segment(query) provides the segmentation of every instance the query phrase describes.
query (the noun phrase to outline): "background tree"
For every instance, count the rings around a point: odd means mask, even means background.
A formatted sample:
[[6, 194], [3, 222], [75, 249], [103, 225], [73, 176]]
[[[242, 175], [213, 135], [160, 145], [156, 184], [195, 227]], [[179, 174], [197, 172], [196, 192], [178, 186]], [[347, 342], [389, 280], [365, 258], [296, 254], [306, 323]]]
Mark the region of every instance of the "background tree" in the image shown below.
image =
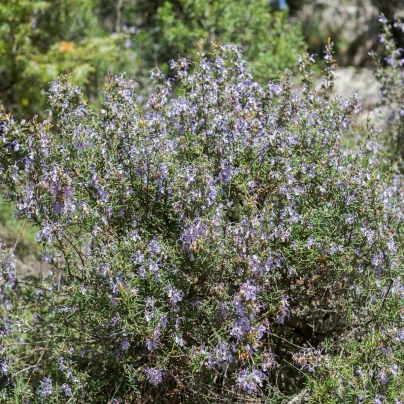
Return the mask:
[[46, 106], [44, 93], [48, 90], [50, 82], [55, 80], [62, 73], [68, 73], [74, 82], [85, 87], [87, 97], [91, 100], [97, 99], [100, 83], [104, 81], [105, 73], [112, 68], [119, 70], [127, 69], [131, 73], [135, 73], [133, 58], [133, 51], [130, 55], [125, 48], [125, 35], [111, 34], [102, 28], [99, 23], [100, 8], [97, 0], [73, 1], [62, 0], [42, 1], [19, 0], [17, 1], [5, 0], [0, 5], [0, 96], [7, 109], [19, 115], [24, 114], [28, 117], [43, 112]]
[[68, 73], [71, 80], [85, 89], [85, 96], [92, 103], [99, 99], [100, 86], [109, 70], [116, 72], [124, 71], [143, 83], [153, 67], [159, 64], [168, 74], [168, 60], [177, 58], [179, 54], [195, 60], [198, 42], [208, 47], [211, 41], [240, 43], [250, 64], [258, 78], [274, 77], [287, 66], [296, 65], [296, 54], [304, 48], [299, 26], [289, 24], [286, 13], [272, 12], [267, 2], [262, 0], [244, 1], [228, 0], [224, 1], [212, 0], [207, 2], [178, 0], [146, 2], [142, 0], [131, 2], [124, 0], [110, 2], [103, 0], [51, 0], [47, 1], [5, 0], [0, 5], [0, 98], [8, 110], [18, 115], [24, 114], [29, 118], [46, 110], [44, 93], [48, 91], [50, 82], [54, 81], [61, 73]]

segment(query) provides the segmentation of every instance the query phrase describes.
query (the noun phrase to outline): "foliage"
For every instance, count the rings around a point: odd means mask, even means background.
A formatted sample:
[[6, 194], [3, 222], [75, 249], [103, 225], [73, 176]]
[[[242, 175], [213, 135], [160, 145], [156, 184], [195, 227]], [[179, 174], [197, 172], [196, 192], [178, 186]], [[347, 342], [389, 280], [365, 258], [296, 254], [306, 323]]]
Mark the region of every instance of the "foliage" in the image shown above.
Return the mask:
[[36, 242], [36, 235], [35, 230], [29, 227], [25, 228], [25, 224], [24, 227], [23, 232], [21, 232], [21, 223], [13, 217], [14, 206], [0, 198], [0, 224], [1, 228], [0, 235], [0, 239], [6, 236], [6, 237], [15, 241], [24, 238], [31, 248], [35, 248]]
[[157, 24], [158, 30], [155, 41], [158, 45], [159, 62], [165, 62], [180, 55], [194, 60], [196, 54], [197, 44], [203, 47], [216, 42], [226, 42], [239, 44], [244, 51], [244, 55], [253, 71], [254, 78], [261, 82], [275, 77], [287, 67], [297, 69], [296, 55], [304, 49], [300, 25], [297, 23], [293, 24], [287, 21], [287, 14], [283, 12], [271, 12], [268, 0], [227, 0], [199, 1], [181, 0], [177, 2], [167, 1], [157, 10]]
[[45, 93], [49, 90], [49, 83], [55, 80], [62, 73], [68, 73], [72, 81], [84, 88], [87, 99], [97, 105], [101, 91], [101, 86], [108, 71], [126, 71], [129, 77], [136, 75], [137, 79], [144, 84], [144, 72], [148, 72], [157, 64], [167, 67], [169, 60], [178, 57], [178, 52], [191, 58], [197, 57], [193, 50], [201, 39], [205, 45], [212, 41], [240, 43], [258, 78], [275, 76], [287, 66], [295, 65], [296, 54], [304, 48], [299, 26], [288, 22], [285, 13], [272, 13], [266, 1], [261, 0], [247, 1], [237, 1], [233, 0], [204, 2], [198, 1], [157, 1], [144, 3], [140, 0], [133, 2], [124, 1], [108, 2], [100, 0], [55, 0], [51, 1], [33, 0], [5, 0], [0, 3], [0, 97], [7, 109], [17, 115], [25, 114], [28, 119], [37, 114], [42, 114], [47, 109]]
[[31, 118], [33, 114], [42, 113], [46, 108], [45, 92], [49, 90], [49, 83], [57, 78], [62, 73], [69, 73], [71, 78], [76, 84], [86, 86], [87, 97], [93, 101], [98, 98], [99, 88], [104, 81], [105, 74], [111, 69], [118, 71], [125, 69], [130, 73], [134, 74], [133, 52], [129, 52], [124, 46], [126, 35], [111, 35], [100, 27], [97, 15], [94, 11], [98, 5], [96, 0], [75, 1], [67, 0], [50, 1], [34, 0], [5, 0], [0, 3], [0, 96], [8, 109], [19, 115], [26, 113]]
[[49, 95], [55, 126], [49, 121], [18, 122], [2, 111], [0, 165], [4, 197], [16, 203], [18, 217], [28, 220], [38, 228], [38, 240], [44, 250], [44, 258], [54, 269], [54, 274], [32, 286], [15, 277], [12, 251], [2, 250], [1, 369], [3, 402], [165, 402], [169, 403], [228, 402], [281, 402], [308, 390], [309, 402], [376, 402], [381, 396], [400, 399], [403, 330], [402, 239], [403, 206], [402, 179], [393, 167], [386, 171], [372, 127], [367, 127], [368, 140], [354, 153], [341, 145], [352, 114], [360, 112], [360, 100], [337, 96], [332, 92], [334, 64], [331, 45], [326, 48], [324, 80], [317, 89], [310, 78], [314, 57], [301, 56], [302, 87], [293, 87], [290, 73], [264, 87], [253, 81], [237, 48], [229, 45], [215, 47], [211, 60], [202, 54], [192, 73], [185, 58], [172, 63], [180, 94], [172, 95], [173, 82], [154, 69], [155, 89], [144, 106], [138, 99], [135, 81], [109, 76], [101, 110], [93, 111], [83, 100], [82, 91], [62, 77], [52, 85]]

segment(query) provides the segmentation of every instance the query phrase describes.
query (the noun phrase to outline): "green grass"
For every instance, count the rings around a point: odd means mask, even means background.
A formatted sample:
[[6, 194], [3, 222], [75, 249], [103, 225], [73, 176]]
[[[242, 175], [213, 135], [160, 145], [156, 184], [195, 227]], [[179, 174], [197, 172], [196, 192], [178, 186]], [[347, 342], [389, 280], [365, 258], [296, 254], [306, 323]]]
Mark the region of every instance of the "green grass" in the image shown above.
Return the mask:
[[17, 220], [14, 216], [14, 205], [0, 197], [0, 238], [4, 242], [11, 240], [16, 240], [23, 241], [27, 244], [34, 245], [36, 244], [36, 230], [26, 222], [21, 220]]

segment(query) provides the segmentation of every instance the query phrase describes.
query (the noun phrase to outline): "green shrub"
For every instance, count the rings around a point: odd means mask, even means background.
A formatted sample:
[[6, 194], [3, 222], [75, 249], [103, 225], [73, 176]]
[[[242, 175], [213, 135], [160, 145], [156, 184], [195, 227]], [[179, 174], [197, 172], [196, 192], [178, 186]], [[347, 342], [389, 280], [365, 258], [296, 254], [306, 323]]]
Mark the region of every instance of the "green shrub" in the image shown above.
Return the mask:
[[112, 35], [101, 27], [97, 13], [98, 1], [94, 0], [79, 1], [75, 0], [52, 2], [37, 0], [4, 0], [0, 6], [0, 96], [7, 109], [18, 115], [24, 114], [30, 119], [35, 114], [42, 114], [47, 107], [45, 94], [48, 90], [50, 82], [54, 81], [62, 73], [69, 73], [72, 81], [86, 88], [86, 95], [92, 101], [97, 101], [106, 73], [111, 69], [118, 71], [126, 69], [130, 75], [136, 72], [136, 64], [133, 60], [134, 54], [125, 48], [125, 34]]
[[89, 102], [98, 106], [99, 99], [106, 73], [111, 72], [125, 71], [129, 77], [136, 75], [143, 87], [147, 87], [145, 75], [158, 63], [167, 71], [168, 60], [177, 58], [179, 53], [190, 58], [196, 58], [197, 43], [201, 40], [206, 47], [212, 41], [240, 43], [258, 79], [274, 77], [286, 67], [296, 66], [296, 54], [304, 48], [300, 27], [296, 24], [288, 23], [285, 13], [272, 13], [267, 2], [262, 0], [246, 1], [215, 1], [207, 3], [182, 1], [148, 2], [146, 8], [140, 1], [109, 4], [99, 0], [72, 1], [64, 0], [56, 2], [37, 0], [5, 0], [0, 5], [0, 98], [7, 109], [17, 116], [23, 115], [30, 119], [36, 114], [43, 115], [47, 107], [45, 94], [49, 89], [49, 84], [61, 74], [69, 74], [70, 80], [82, 87]]
[[226, 42], [240, 45], [249, 66], [253, 71], [254, 78], [263, 83], [270, 78], [276, 78], [285, 68], [298, 69], [296, 55], [305, 49], [299, 24], [288, 22], [286, 12], [272, 12], [267, 0], [216, 0], [208, 2], [200, 0], [196, 1], [182, 0], [178, 2], [167, 1], [158, 9], [156, 17], [158, 30], [155, 41], [158, 47], [159, 63], [165, 63], [170, 59], [175, 59], [180, 55], [192, 60], [196, 58], [198, 46], [207, 48], [211, 43]]

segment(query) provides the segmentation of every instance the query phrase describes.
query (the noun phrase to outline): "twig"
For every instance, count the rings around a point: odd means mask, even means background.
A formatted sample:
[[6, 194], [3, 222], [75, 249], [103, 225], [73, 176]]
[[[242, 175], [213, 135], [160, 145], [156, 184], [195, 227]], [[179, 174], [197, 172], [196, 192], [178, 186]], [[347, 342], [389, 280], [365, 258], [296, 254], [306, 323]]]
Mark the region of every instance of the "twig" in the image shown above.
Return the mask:
[[[31, 366], [33, 367], [37, 367], [40, 362], [50, 342], [50, 340], [49, 340], [46, 345], [39, 358], [36, 364], [37, 365]], [[29, 377], [27, 382], [26, 383], [25, 387], [27, 387], [31, 379], [32, 373], [31, 373], [30, 377]]]
[[269, 332], [266, 334], [273, 336], [290, 344], [291, 345], [296, 347], [300, 349], [308, 349], [303, 347], [302, 347], [295, 344], [290, 341], [286, 340], [286, 339], [275, 334], [269, 333]]
[[19, 232], [15, 243], [13, 247], [11, 252], [14, 253], [16, 247], [18, 243], [24, 227], [26, 222], [26, 219], [24, 219], [24, 220], [21, 227]]

